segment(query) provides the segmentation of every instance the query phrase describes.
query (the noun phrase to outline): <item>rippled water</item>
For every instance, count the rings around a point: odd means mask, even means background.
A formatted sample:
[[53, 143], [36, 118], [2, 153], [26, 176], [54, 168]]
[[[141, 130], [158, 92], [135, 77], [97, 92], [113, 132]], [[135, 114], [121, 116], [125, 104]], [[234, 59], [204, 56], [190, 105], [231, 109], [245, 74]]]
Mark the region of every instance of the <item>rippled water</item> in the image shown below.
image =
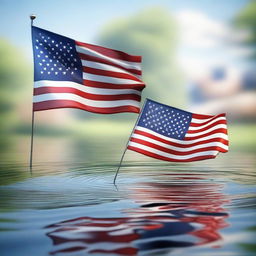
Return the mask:
[[117, 149], [114, 154], [90, 161], [90, 159], [71, 161], [67, 159], [60, 162], [36, 162], [31, 175], [25, 162], [14, 162], [5, 157], [6, 161], [1, 163], [0, 176], [1, 183], [0, 190], [0, 256], [31, 255], [175, 255], [256, 255], [255, 243], [256, 217], [255, 211], [256, 201], [256, 162], [254, 153], [237, 153], [231, 152], [221, 156], [214, 160], [182, 164], [169, 163], [155, 160], [130, 152], [124, 162], [117, 180], [117, 187], [112, 184], [120, 154]]

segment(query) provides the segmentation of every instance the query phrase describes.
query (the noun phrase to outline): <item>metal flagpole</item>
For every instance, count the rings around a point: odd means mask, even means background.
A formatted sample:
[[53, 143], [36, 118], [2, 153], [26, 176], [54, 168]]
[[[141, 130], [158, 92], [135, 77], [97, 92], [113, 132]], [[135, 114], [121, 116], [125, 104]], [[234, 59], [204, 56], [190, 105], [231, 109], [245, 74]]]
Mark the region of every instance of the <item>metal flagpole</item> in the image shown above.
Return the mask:
[[137, 118], [136, 122], [130, 135], [124, 151], [121, 158], [119, 165], [114, 178], [113, 183], [115, 186], [115, 182], [120, 168], [125, 154], [127, 150], [127, 147], [129, 143], [131, 137], [140, 118], [141, 114], [142, 113], [145, 106], [145, 104], [147, 100], [147, 98], [144, 102], [143, 106]]
[[[31, 135], [31, 141], [30, 156], [30, 171], [32, 171], [32, 167], [33, 151], [33, 144], [34, 128], [34, 116], [33, 105], [32, 107], [32, 120]], [[31, 24], [31, 28], [32, 30], [33, 22], [33, 21], [36, 17], [36, 15], [32, 14], [33, 15], [30, 15]], [[33, 100], [32, 103], [33, 104]]]

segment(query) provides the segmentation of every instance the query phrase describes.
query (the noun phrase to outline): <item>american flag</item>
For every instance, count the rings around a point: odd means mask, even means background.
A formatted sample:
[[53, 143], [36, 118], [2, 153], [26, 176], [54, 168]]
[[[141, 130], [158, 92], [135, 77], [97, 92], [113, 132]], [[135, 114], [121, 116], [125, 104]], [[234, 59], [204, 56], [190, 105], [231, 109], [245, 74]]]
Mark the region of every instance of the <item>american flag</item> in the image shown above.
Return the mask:
[[228, 147], [227, 124], [225, 114], [214, 115], [207, 115], [195, 114], [175, 108], [147, 99], [144, 107], [137, 124], [132, 134], [127, 148], [129, 149], [160, 160], [179, 162], [187, 162], [215, 158], [219, 152], [224, 153], [228, 151]]
[[141, 56], [135, 56], [119, 51], [95, 45], [79, 42], [69, 38], [48, 31], [34, 26], [32, 28], [32, 37], [34, 57], [34, 87], [33, 110], [37, 111], [58, 108], [76, 108], [92, 112], [104, 114], [108, 114], [124, 112], [132, 112], [139, 113], [140, 107], [141, 93], [145, 85], [141, 80]]

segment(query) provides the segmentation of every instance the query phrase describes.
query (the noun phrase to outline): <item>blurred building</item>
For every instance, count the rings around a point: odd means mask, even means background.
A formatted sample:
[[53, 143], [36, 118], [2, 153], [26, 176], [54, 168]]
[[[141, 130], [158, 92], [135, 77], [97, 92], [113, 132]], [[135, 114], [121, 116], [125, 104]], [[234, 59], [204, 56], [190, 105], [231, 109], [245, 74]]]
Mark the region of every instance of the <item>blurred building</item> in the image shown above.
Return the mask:
[[193, 79], [189, 86], [190, 103], [192, 106], [194, 112], [209, 114], [213, 114], [222, 112], [226, 112], [231, 117], [237, 119], [256, 119], [256, 73], [252, 70], [248, 70], [244, 71], [229, 67], [218, 67], [211, 70], [205, 74]]

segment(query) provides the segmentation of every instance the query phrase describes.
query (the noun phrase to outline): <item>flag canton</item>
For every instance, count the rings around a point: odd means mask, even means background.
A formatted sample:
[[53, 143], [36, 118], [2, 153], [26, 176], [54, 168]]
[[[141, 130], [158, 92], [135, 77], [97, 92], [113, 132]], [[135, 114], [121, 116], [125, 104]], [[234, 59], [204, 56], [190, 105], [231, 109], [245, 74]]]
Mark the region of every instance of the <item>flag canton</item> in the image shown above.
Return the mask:
[[78, 55], [76, 51], [75, 41], [69, 38], [35, 27], [33, 27], [33, 33], [32, 35], [33, 41], [34, 59], [35, 81], [41, 80], [70, 81], [82, 83], [82, 65]]
[[185, 136], [190, 124], [192, 117], [192, 113], [188, 112], [168, 106], [149, 100], [147, 101], [144, 108], [138, 123], [138, 127], [139, 126], [146, 128], [163, 135], [168, 137], [177, 139], [182, 140]]

